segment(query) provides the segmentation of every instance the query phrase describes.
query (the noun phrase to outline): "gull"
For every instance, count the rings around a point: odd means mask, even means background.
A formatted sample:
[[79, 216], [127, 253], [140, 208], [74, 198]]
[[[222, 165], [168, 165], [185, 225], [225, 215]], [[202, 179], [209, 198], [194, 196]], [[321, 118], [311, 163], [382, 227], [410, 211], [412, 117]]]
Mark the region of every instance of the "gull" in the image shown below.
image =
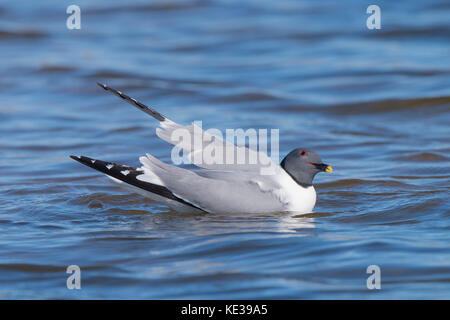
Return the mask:
[[[301, 148], [297, 148], [288, 153], [280, 164], [276, 164], [264, 152], [233, 144], [216, 135], [211, 135], [193, 124], [184, 126], [174, 122], [155, 110], [117, 90], [104, 84], [98, 83], [101, 88], [116, 95], [159, 121], [160, 127], [156, 129], [157, 137], [183, 150], [197, 170], [186, 169], [166, 163], [149, 154], [139, 158], [141, 167], [133, 167], [82, 156], [69, 156], [74, 160], [103, 173], [117, 183], [134, 192], [166, 205], [178, 212], [189, 213], [259, 213], [292, 212], [303, 214], [312, 212], [316, 202], [316, 193], [312, 181], [318, 172], [332, 172], [332, 167], [323, 163], [319, 155], [314, 151]], [[209, 163], [194, 155], [204, 151], [208, 144], [225, 149], [224, 155], [233, 154], [235, 160], [238, 153], [244, 151], [246, 157], [253, 156], [258, 160], [254, 163], [239, 163], [235, 161], [217, 161]], [[176, 137], [177, 129], [194, 135], [201, 135], [206, 138], [199, 143], [181, 142]], [[273, 171], [263, 171], [270, 167]]]

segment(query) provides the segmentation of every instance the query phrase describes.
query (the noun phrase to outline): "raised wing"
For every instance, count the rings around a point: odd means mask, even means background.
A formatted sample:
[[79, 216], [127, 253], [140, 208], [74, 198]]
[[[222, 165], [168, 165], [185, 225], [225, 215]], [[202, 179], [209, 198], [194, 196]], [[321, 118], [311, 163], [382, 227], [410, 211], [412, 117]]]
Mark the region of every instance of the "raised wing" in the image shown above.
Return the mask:
[[219, 131], [209, 132], [209, 130], [205, 131], [194, 123], [188, 126], [184, 126], [174, 122], [158, 112], [133, 98], [104, 84], [98, 83], [99, 86], [130, 103], [137, 108], [156, 119], [160, 122], [160, 128], [156, 129], [157, 136], [163, 140], [175, 146], [172, 152], [172, 159], [175, 164], [179, 164], [185, 162], [189, 162], [199, 167], [212, 170], [235, 171], [246, 171], [267, 170], [274, 169], [278, 167], [267, 155], [265, 152], [254, 150], [258, 147], [249, 148], [242, 146], [237, 146], [223, 139]]

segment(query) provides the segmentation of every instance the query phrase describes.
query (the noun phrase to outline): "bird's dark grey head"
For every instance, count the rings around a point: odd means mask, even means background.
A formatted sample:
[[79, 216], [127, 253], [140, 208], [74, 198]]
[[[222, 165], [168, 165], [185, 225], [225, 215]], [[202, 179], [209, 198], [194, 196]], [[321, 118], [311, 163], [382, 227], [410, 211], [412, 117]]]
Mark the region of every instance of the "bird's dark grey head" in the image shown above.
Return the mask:
[[328, 165], [323, 163], [320, 157], [316, 152], [304, 149], [298, 148], [289, 153], [281, 162], [281, 167], [300, 185], [304, 187], [311, 186], [313, 179], [317, 173], [322, 172], [332, 172], [332, 168]]

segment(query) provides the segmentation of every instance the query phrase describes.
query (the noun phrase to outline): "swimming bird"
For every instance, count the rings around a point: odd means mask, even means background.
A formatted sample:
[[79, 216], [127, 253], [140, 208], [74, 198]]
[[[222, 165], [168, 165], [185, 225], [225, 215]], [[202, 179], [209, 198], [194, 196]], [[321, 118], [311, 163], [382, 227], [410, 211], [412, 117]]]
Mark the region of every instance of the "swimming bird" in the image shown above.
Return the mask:
[[[206, 213], [252, 213], [295, 212], [299, 214], [312, 212], [316, 202], [316, 192], [313, 185], [314, 176], [320, 172], [332, 172], [332, 167], [323, 163], [319, 155], [314, 151], [301, 148], [297, 148], [288, 153], [279, 165], [275, 163], [263, 152], [241, 146], [237, 146], [216, 135], [212, 135], [194, 125], [184, 126], [174, 122], [155, 110], [117, 90], [104, 84], [98, 83], [101, 88], [116, 95], [159, 121], [160, 127], [156, 129], [157, 136], [181, 149], [199, 170], [192, 170], [168, 164], [149, 154], [139, 158], [142, 167], [132, 167], [82, 156], [71, 156], [72, 159], [103, 173], [114, 181], [135, 192], [158, 202], [165, 204], [178, 212]], [[230, 154], [236, 159], [239, 152], [244, 152], [247, 158], [253, 156], [258, 161], [243, 163], [237, 161], [223, 161], [207, 162], [196, 156], [212, 145], [224, 148], [223, 158]], [[177, 139], [177, 130], [191, 134], [194, 141], [197, 134], [205, 138], [198, 143]]]

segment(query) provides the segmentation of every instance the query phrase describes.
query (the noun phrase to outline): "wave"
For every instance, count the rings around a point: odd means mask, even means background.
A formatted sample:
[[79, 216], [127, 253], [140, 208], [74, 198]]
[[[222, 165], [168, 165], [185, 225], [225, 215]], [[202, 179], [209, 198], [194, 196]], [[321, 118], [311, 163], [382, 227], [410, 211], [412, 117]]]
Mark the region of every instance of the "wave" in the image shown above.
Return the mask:
[[37, 30], [26, 29], [24, 30], [0, 30], [0, 40], [5, 39], [28, 39], [26, 40], [38, 39], [43, 38], [48, 36], [47, 34], [41, 31]]

